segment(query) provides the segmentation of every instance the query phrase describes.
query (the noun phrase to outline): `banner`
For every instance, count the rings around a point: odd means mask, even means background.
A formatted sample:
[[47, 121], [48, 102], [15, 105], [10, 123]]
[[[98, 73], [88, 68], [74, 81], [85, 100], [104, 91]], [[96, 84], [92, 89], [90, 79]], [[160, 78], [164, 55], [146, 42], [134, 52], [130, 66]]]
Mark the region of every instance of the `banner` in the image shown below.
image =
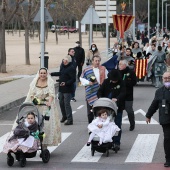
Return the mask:
[[128, 28], [129, 30], [129, 28], [133, 21], [134, 17], [135, 16], [129, 15], [112, 15], [113, 19], [113, 22], [114, 28], [120, 32], [120, 38], [124, 38], [124, 33]]
[[147, 73], [146, 70], [147, 64], [147, 60], [149, 59], [136, 59], [135, 62], [135, 72], [138, 79], [141, 79], [145, 77]]

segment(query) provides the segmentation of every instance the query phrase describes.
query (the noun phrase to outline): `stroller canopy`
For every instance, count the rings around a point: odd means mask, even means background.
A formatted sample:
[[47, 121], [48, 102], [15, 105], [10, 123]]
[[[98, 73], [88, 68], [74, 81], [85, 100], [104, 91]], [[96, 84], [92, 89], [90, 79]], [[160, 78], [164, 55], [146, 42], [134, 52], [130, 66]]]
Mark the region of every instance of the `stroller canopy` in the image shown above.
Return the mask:
[[43, 120], [42, 121], [42, 116], [39, 112], [36, 106], [32, 103], [27, 102], [25, 103], [24, 103], [20, 106], [18, 114], [17, 123], [19, 123], [21, 119], [22, 120], [24, 118], [26, 118], [27, 114], [31, 112], [33, 112], [36, 116], [38, 120], [37, 121], [38, 124], [40, 125], [41, 124]]
[[97, 111], [95, 110], [102, 107], [111, 109], [112, 110], [116, 113], [117, 113], [117, 107], [116, 103], [111, 100], [112, 99], [106, 98], [100, 98], [94, 102], [93, 107], [93, 112]]

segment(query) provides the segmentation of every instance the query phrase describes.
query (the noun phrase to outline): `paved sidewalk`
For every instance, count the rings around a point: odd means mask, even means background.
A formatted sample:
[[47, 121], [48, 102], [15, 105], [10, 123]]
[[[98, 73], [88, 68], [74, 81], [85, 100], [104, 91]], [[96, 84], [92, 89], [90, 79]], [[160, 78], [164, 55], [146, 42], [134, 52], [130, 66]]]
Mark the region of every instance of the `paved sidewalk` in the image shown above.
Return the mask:
[[[23, 78], [16, 80], [3, 84], [0, 85], [0, 97], [1, 95], [0, 102], [0, 113], [13, 107], [20, 105], [25, 99], [29, 89], [29, 86], [31, 82], [35, 76], [36, 75], [33, 75], [27, 78]], [[58, 68], [53, 68], [55, 69], [50, 69], [49, 72], [59, 71], [58, 70]], [[57, 82], [55, 85], [57, 86]], [[56, 79], [55, 77], [54, 80]]]

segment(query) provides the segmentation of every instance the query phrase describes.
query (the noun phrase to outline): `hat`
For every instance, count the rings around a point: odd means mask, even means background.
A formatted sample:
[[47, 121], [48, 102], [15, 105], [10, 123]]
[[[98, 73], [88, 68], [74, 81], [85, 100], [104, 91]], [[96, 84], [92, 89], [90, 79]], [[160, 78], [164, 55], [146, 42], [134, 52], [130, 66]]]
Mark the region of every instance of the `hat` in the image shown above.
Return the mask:
[[121, 80], [121, 76], [119, 70], [114, 69], [112, 70], [108, 73], [108, 76], [109, 80], [116, 81], [117, 81]]
[[75, 43], [80, 44], [80, 41], [76, 41]]
[[72, 62], [72, 59], [70, 55], [68, 55], [63, 58], [69, 62], [69, 63]]

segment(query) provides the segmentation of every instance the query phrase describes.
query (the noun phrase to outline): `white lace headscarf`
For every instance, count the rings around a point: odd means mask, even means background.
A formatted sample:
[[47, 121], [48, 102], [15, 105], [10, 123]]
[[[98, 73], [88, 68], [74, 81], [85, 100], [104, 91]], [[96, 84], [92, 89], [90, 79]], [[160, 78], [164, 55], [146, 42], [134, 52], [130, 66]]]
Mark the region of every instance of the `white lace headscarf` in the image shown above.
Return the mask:
[[[47, 68], [43, 67], [45, 68], [40, 68], [37, 73], [35, 77], [31, 83], [30, 84], [30, 90], [28, 91], [35, 91], [37, 82], [39, 78], [39, 74], [40, 70], [45, 69], [47, 72], [47, 82], [48, 88], [50, 93], [53, 94], [54, 100], [52, 101], [55, 101], [55, 95], [54, 85], [54, 81], [48, 71]], [[27, 101], [29, 101], [28, 97], [29, 98], [30, 97], [28, 93], [26, 100]], [[53, 90], [54, 90], [54, 91], [50, 91]]]

